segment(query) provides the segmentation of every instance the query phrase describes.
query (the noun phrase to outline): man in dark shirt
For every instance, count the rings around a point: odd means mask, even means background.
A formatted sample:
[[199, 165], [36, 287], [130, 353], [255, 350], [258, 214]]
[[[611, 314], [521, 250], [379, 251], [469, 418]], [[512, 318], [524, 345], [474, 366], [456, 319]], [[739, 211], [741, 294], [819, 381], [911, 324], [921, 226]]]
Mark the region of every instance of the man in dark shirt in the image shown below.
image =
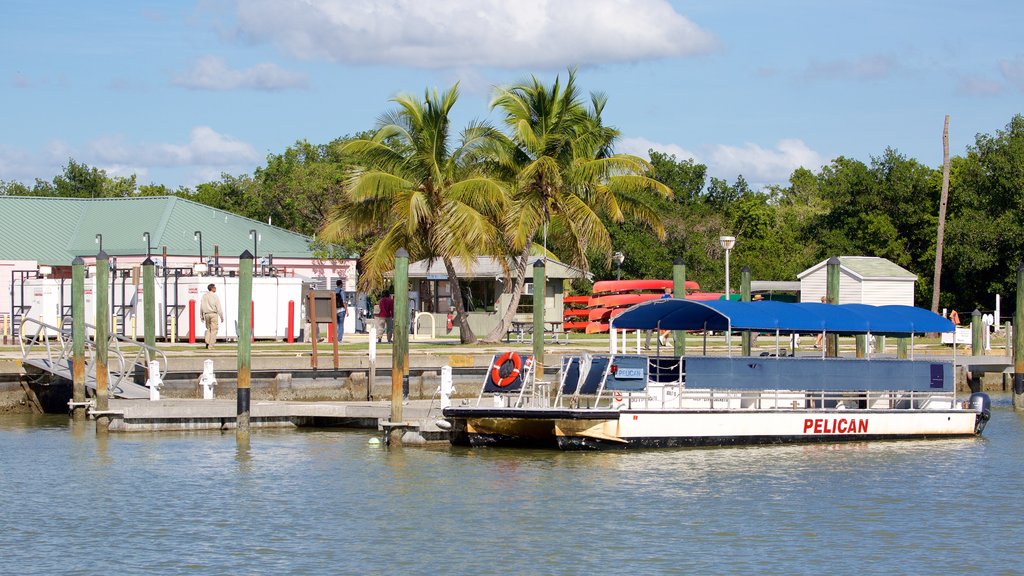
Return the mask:
[[[379, 302], [380, 316], [383, 320], [385, 324], [385, 330], [388, 344], [392, 342], [394, 323], [393, 314], [394, 316], [394, 302], [390, 292], [385, 291], [383, 296]], [[380, 339], [380, 335], [378, 335], [378, 342]]]

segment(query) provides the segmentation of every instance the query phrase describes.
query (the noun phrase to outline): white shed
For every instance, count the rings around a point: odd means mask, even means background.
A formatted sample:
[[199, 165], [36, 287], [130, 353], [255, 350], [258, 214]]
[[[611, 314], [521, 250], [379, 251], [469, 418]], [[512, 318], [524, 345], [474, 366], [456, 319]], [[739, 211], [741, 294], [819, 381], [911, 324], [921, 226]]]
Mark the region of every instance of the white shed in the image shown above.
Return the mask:
[[[918, 276], [885, 258], [860, 256], [841, 256], [840, 261], [840, 304], [856, 303], [876, 305], [914, 305], [914, 287]], [[801, 302], [819, 302], [826, 293], [827, 283], [827, 259], [799, 274]]]

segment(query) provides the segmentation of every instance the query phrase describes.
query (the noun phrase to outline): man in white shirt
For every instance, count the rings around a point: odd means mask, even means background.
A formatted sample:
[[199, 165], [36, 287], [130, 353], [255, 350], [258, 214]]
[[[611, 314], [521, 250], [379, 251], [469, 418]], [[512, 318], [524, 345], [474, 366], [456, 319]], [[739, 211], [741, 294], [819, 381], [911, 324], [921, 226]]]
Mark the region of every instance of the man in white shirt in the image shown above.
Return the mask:
[[219, 328], [219, 323], [224, 320], [224, 315], [221, 303], [216, 293], [216, 285], [212, 283], [208, 285], [208, 292], [203, 295], [200, 305], [200, 312], [206, 326], [205, 343], [206, 350], [214, 348]]

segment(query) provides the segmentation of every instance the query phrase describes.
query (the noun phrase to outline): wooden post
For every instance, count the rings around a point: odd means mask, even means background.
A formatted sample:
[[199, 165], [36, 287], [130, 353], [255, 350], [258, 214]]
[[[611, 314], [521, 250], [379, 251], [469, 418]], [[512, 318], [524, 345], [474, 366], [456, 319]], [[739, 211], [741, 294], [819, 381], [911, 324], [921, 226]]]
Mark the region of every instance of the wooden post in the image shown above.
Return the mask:
[[865, 358], [866, 354], [867, 344], [867, 334], [857, 334], [855, 338], [856, 347], [855, 356], [860, 359]]
[[[109, 334], [109, 321], [110, 317], [108, 289], [109, 267], [109, 257], [102, 249], [96, 258], [95, 307], [95, 345], [96, 357], [95, 362], [97, 411], [104, 412], [109, 409], [109, 376], [107, 363]], [[109, 417], [102, 415], [97, 418], [97, 432], [106, 431], [109, 424]]]
[[[972, 356], [980, 356], [984, 355], [983, 340], [983, 335], [984, 325], [982, 321], [982, 313], [976, 308], [971, 315], [972, 345]], [[972, 393], [981, 391], [981, 373], [971, 370], [968, 374], [968, 384]]]
[[908, 359], [909, 338], [907, 337], [897, 337], [897, 358], [902, 359]]
[[343, 327], [337, 325], [336, 316], [336, 312], [338, 308], [337, 294], [332, 292], [331, 300], [332, 304], [331, 308], [333, 317], [330, 325], [333, 329], [328, 332], [334, 336], [330, 340], [332, 341], [333, 353], [333, 366], [335, 371], [338, 371], [340, 367], [339, 348], [339, 340], [341, 340]]
[[[751, 275], [749, 267], [745, 266], [741, 269], [741, 280], [740, 293], [742, 302], [751, 302], [751, 293], [750, 289]], [[752, 340], [752, 335], [750, 330], [744, 330], [741, 333], [742, 356], [751, 356]]]
[[[392, 357], [391, 422], [398, 423], [403, 421], [403, 401], [408, 393], [408, 351], [409, 341], [408, 262], [409, 256], [406, 249], [400, 247], [395, 256], [393, 321], [394, 327]], [[402, 430], [397, 428], [395, 436], [391, 441], [400, 440]]]
[[84, 288], [85, 262], [81, 257], [76, 257], [72, 263], [72, 291], [71, 295], [72, 321], [72, 396], [73, 406], [72, 413], [74, 421], [84, 421], [86, 417], [85, 397], [85, 347]]
[[1013, 382], [1013, 405], [1015, 410], [1024, 410], [1024, 262], [1017, 268], [1016, 280], [1017, 284], [1016, 299], [1016, 307], [1013, 318], [1012, 331], [1014, 367]]
[[309, 319], [309, 330], [311, 343], [312, 347], [311, 352], [311, 368], [317, 369], [318, 357], [318, 352], [317, 348], [318, 342], [318, 326], [316, 318], [316, 309], [314, 293], [311, 289], [308, 293], [308, 303], [307, 307]]
[[543, 365], [544, 361], [544, 312], [546, 296], [545, 265], [543, 259], [537, 259], [533, 265], [533, 350], [535, 366], [535, 379], [543, 379], [544, 375]]
[[[144, 331], [144, 341], [147, 346], [155, 348], [156, 301], [155, 282], [155, 262], [149, 257], [142, 263], [143, 279]], [[146, 352], [147, 367], [149, 361], [154, 360], [150, 356], [150, 348]]]
[[[673, 263], [673, 296], [676, 298], [686, 298], [686, 267], [683, 258], [676, 258]], [[674, 355], [678, 357], [685, 356], [685, 345], [686, 331], [680, 330], [673, 333], [673, 347]]]
[[251, 362], [251, 347], [252, 339], [251, 314], [253, 271], [253, 255], [246, 249], [239, 257], [239, 283], [237, 320], [238, 324], [237, 366], [237, 397], [236, 442], [248, 444], [250, 436]]
[[[833, 256], [827, 262], [827, 276], [826, 299], [827, 303], [832, 304], [838, 304], [840, 300], [840, 258]], [[826, 357], [839, 357], [839, 352], [838, 335], [834, 333], [830, 333], [826, 335]]]

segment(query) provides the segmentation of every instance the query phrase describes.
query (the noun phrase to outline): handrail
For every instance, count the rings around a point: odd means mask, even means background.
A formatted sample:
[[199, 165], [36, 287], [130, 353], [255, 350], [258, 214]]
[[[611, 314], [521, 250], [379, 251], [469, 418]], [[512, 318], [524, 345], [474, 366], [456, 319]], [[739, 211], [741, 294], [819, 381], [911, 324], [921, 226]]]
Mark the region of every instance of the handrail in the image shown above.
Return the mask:
[[[108, 338], [108, 355], [114, 356], [118, 367], [115, 378], [108, 378], [110, 391], [121, 391], [121, 384], [134, 379], [135, 367], [141, 367], [147, 374], [150, 360], [157, 360], [160, 365], [160, 374], [161, 380], [165, 378], [168, 366], [166, 354], [157, 348], [116, 333], [111, 333]], [[36, 345], [41, 343], [45, 346], [46, 360], [51, 368], [64, 361], [71, 368], [72, 345], [71, 330], [52, 326], [34, 318], [27, 317], [22, 320], [19, 341], [23, 360], [28, 359]], [[86, 357], [86, 374], [95, 373], [95, 341], [87, 336], [85, 344]], [[138, 347], [130, 361], [126, 360], [127, 356], [121, 348], [121, 341]], [[30, 323], [36, 325], [35, 333], [26, 338], [25, 326]], [[61, 343], [61, 351], [55, 357], [51, 339]], [[86, 332], [91, 329], [95, 334], [95, 326], [85, 323]], [[108, 360], [108, 374], [110, 371], [110, 364]]]

